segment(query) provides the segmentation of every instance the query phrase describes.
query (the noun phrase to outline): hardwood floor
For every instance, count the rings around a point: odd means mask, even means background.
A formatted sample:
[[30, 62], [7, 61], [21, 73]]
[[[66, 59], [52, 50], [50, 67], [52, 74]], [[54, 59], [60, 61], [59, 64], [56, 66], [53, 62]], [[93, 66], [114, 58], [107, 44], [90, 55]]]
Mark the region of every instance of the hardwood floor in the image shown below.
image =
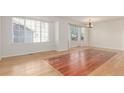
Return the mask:
[[69, 51], [59, 52], [53, 51], [41, 53], [35, 53], [31, 55], [28, 55], [13, 57], [3, 59], [0, 63], [0, 75], [3, 76], [54, 76], [71, 75], [69, 76], [76, 75], [98, 75], [96, 76], [103, 75], [124, 75], [124, 53], [119, 51], [111, 50], [107, 49], [91, 48], [77, 48]]
[[62, 75], [61, 73], [57, 71], [51, 66], [42, 59], [44, 59], [60, 55], [62, 55], [63, 53], [60, 54], [60, 53], [54, 51], [43, 53], [37, 53], [30, 55], [28, 55], [13, 57], [3, 59], [0, 63], [0, 75], [3, 76], [3, 75], [8, 76], [49, 76], [54, 75], [52, 76]]
[[89, 74], [89, 76], [124, 76], [124, 53], [118, 53], [117, 55], [112, 58], [100, 67], [92, 72], [92, 73]]
[[47, 63], [48, 62], [51, 65], [56, 69], [66, 76], [76, 76], [87, 75], [94, 70], [104, 63], [116, 54], [115, 52], [110, 52], [101, 50], [91, 49], [84, 49], [86, 50], [76, 51], [75, 52], [60, 56], [61, 57], [57, 57], [48, 59]]

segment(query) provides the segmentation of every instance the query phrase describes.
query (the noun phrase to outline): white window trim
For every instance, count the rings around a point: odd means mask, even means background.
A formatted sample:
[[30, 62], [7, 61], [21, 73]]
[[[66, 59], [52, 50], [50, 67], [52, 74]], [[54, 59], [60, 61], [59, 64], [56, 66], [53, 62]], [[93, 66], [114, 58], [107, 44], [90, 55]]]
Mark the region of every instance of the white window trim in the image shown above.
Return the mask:
[[[33, 18], [24, 17], [20, 17], [14, 16], [16, 17], [11, 17], [11, 22], [12, 36], [12, 44], [35, 44], [48, 43], [50, 42], [50, 38], [49, 33], [50, 33], [49, 28], [49, 22], [47, 21], [40, 20]], [[25, 29], [26, 25], [25, 27], [26, 23], [26, 19], [31, 20], [40, 21], [40, 38], [40, 42], [32, 42], [34, 41], [30, 42], [14, 42], [14, 38], [13, 27], [13, 21], [12, 23], [13, 19], [12, 21], [13, 18], [19, 18], [24, 19], [24, 31]], [[42, 29], [41, 22], [48, 23], [48, 40], [43, 42], [42, 41], [42, 36], [41, 33], [42, 35], [42, 30], [41, 29]], [[25, 35], [25, 30], [24, 33]], [[24, 37], [24, 39], [25, 39], [25, 38]]]

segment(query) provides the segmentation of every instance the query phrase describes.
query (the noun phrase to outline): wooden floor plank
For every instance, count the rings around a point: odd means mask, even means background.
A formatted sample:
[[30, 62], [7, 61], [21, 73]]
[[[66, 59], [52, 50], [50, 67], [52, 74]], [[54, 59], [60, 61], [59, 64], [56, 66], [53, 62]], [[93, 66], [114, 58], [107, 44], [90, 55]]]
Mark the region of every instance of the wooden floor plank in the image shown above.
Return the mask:
[[66, 76], [74, 76], [87, 75], [97, 68], [103, 64], [117, 53], [113, 52], [110, 52], [101, 50], [91, 49], [87, 49], [85, 50], [79, 51], [75, 51], [75, 52], [64, 55], [61, 56], [56, 58], [52, 58], [48, 59], [48, 63], [54, 67], [56, 69]]
[[65, 75], [70, 76], [75, 75], [73, 76], [79, 75], [77, 76], [88, 75], [93, 75], [97, 76], [102, 75], [124, 75], [124, 52], [123, 52], [107, 49], [95, 48], [88, 47], [84, 48], [75, 48], [68, 51], [59, 52], [55, 51], [46, 52], [42, 53], [36, 53], [29, 55], [17, 56], [15, 57], [5, 58], [1, 61], [0, 62], [0, 75], [3, 76], [60, 76]]

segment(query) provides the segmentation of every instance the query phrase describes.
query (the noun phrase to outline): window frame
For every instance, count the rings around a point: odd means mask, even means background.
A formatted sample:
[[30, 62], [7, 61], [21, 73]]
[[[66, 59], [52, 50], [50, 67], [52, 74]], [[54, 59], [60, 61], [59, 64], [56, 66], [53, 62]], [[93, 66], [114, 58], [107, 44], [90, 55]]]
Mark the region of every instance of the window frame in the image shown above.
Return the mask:
[[[82, 30], [83, 27], [75, 24], [69, 24], [70, 35], [70, 39], [72, 42], [76, 42], [81, 40], [81, 38], [80, 34]], [[77, 32], [77, 39], [73, 40], [72, 37], [73, 39], [72, 34], [72, 33], [74, 30], [76, 34]], [[72, 28], [73, 28], [73, 29], [72, 30]]]
[[[12, 36], [11, 40], [12, 44], [35, 44], [46, 43], [50, 42], [50, 37], [49, 33], [50, 33], [49, 29], [50, 25], [49, 27], [49, 22], [48, 21], [44, 21], [33, 18], [21, 17], [11, 17], [11, 34], [12, 32], [11, 38]], [[14, 36], [13, 23], [13, 18], [17, 18], [25, 20], [24, 21], [24, 35], [25, 33], [26, 29], [25, 31], [26, 27], [26, 18], [28, 20], [39, 21], [40, 23], [40, 42], [35, 42], [32, 40], [32, 42], [24, 42], [26, 41], [22, 42], [14, 42]], [[42, 32], [43, 32], [41, 28], [42, 28], [41, 23], [45, 23], [43, 24], [47, 23], [48, 25], [48, 29], [47, 27], [48, 33], [47, 31], [48, 37], [47, 36], [48, 40], [46, 41], [42, 41]], [[31, 38], [33, 39], [35, 37]], [[25, 37], [24, 38], [25, 40]]]

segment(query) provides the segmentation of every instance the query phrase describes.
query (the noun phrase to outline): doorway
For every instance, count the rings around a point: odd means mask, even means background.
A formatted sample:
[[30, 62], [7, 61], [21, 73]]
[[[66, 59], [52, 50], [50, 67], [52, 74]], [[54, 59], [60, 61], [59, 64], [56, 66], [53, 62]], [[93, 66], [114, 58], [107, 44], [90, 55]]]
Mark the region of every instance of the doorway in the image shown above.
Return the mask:
[[84, 27], [71, 24], [69, 24], [69, 45], [68, 45], [70, 50], [70, 48], [83, 47], [84, 45], [85, 31], [85, 28]]

